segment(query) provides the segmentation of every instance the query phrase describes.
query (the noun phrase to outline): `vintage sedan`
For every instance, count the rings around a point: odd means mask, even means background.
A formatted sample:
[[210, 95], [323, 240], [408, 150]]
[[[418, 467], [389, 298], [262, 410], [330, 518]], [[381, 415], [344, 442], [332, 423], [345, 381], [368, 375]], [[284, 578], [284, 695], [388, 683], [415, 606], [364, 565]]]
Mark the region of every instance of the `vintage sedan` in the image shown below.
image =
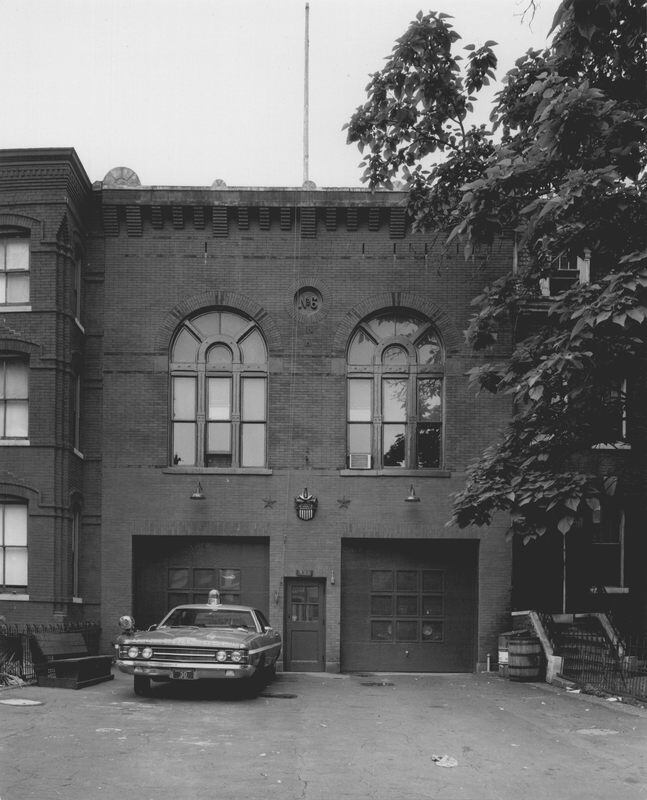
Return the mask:
[[134, 619], [126, 615], [118, 621], [123, 631], [115, 645], [118, 669], [134, 676], [134, 692], [139, 695], [149, 695], [152, 681], [190, 681], [202, 679], [246, 680], [248, 684], [259, 688], [273, 676], [281, 648], [281, 635], [271, 628], [262, 612], [247, 606], [221, 604], [218, 590], [211, 590], [207, 604], [180, 605], [172, 609], [161, 622], [145, 631], [135, 631]]

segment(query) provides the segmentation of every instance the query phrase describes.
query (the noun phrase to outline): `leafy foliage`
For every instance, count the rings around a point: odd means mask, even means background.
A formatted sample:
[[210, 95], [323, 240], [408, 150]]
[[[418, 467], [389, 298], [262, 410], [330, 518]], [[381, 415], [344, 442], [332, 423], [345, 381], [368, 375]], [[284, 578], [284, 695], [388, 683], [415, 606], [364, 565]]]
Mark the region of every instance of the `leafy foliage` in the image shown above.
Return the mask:
[[[362, 163], [364, 169], [363, 178], [371, 187], [384, 186], [392, 188], [394, 179], [404, 179], [411, 188], [411, 206], [413, 220], [444, 227], [450, 222], [461, 196], [460, 188], [463, 183], [481, 175], [484, 162], [494, 151], [490, 136], [484, 126], [467, 125], [467, 120], [479, 91], [493, 79], [497, 61], [492, 48], [497, 42], [489, 41], [478, 49], [473, 45], [464, 46], [465, 58], [456, 52], [460, 37], [449, 22], [449, 15], [433, 12], [426, 14], [419, 12], [407, 31], [397, 42], [383, 69], [373, 74], [366, 88], [368, 101], [355, 112], [348, 126], [348, 143], [357, 143], [362, 152], [369, 147]], [[432, 161], [439, 155], [448, 156], [438, 164]]]
[[[496, 62], [491, 41], [478, 50], [468, 45], [466, 63], [454, 51], [459, 38], [443, 14], [420, 14], [400, 39], [382, 71], [372, 76], [366, 104], [350, 119], [348, 140], [370, 150], [364, 159], [364, 179], [372, 186], [389, 186], [399, 177], [408, 185], [408, 210], [417, 227], [453, 226], [449, 239], [462, 239], [467, 257], [508, 229], [514, 230], [520, 258], [518, 268], [485, 289], [474, 301], [475, 313], [467, 332], [468, 341], [479, 350], [495, 344], [502, 332], [513, 331], [515, 343], [509, 358], [473, 369], [471, 379], [481, 389], [508, 396], [512, 402], [512, 420], [499, 441], [486, 450], [469, 471], [466, 487], [455, 496], [453, 521], [460, 526], [489, 523], [498, 510], [511, 514], [511, 531], [532, 538], [552, 529], [565, 533], [583, 516], [599, 513], [601, 495], [616, 486], [591, 448], [601, 442], [612, 443], [620, 436], [617, 422], [628, 407], [631, 469], [645, 481], [645, 422], [644, 377], [647, 372], [647, 207], [645, 164], [647, 149], [647, 96], [644, 3], [639, 0], [562, 0], [554, 18], [551, 45], [545, 51], [531, 50], [518, 59], [497, 95], [491, 115], [492, 131], [466, 124], [476, 93], [492, 77]], [[561, 254], [591, 255], [591, 279], [550, 300], [540, 298], [539, 286]], [[440, 165], [426, 163], [439, 150], [446, 158]]]

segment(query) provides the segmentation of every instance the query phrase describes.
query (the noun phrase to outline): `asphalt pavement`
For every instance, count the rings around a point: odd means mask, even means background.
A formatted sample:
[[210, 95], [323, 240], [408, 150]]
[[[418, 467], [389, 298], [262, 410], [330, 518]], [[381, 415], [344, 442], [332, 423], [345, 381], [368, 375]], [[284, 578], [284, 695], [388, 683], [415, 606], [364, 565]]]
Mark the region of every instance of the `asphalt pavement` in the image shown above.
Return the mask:
[[536, 683], [515, 683], [492, 674], [388, 674], [343, 675], [283, 673], [256, 698], [226, 686], [188, 684], [155, 687], [152, 697], [135, 697], [131, 678], [116, 671], [115, 680], [76, 691], [32, 686], [0, 690], [0, 800], [246, 800], [250, 798], [280, 798], [284, 800], [598, 800], [647, 800], [647, 709]]

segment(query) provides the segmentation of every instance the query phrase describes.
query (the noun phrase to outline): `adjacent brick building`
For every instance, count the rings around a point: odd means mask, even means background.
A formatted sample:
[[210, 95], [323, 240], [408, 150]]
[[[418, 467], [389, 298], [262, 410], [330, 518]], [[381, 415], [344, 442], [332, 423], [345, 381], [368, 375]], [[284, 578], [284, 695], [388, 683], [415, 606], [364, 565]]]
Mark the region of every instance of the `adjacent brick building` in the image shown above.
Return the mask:
[[226, 597], [261, 607], [284, 636], [284, 669], [474, 670], [493, 652], [510, 610], [511, 550], [502, 525], [470, 530], [448, 528], [451, 494], [462, 486], [466, 466], [493, 439], [510, 410], [502, 399], [475, 396], [465, 375], [477, 358], [462, 339], [476, 290], [510, 267], [513, 242], [503, 238], [484, 259], [466, 263], [461, 252], [444, 250], [442, 235], [414, 234], [406, 228], [401, 193], [345, 189], [229, 188], [218, 180], [210, 187], [144, 187], [131, 169], [118, 168], [93, 185], [72, 149], [2, 151], [0, 155], [0, 239], [3, 249], [0, 337], [3, 429], [0, 433], [0, 498], [4, 532], [0, 612], [12, 622], [100, 618], [107, 646], [120, 615], [132, 611], [140, 625], [151, 624], [173, 603], [201, 598], [215, 585]]

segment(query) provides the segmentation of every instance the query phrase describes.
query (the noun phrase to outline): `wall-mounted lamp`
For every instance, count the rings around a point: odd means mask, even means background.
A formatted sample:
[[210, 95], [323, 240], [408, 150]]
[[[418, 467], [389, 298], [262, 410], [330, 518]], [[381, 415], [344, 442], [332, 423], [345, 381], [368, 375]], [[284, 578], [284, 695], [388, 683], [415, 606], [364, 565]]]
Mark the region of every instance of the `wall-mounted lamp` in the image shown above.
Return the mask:
[[335, 581], [336, 582], [334, 570], [331, 570], [330, 580], [330, 584], [333, 585], [335, 585]]
[[200, 482], [198, 481], [196, 489], [190, 496], [190, 500], [204, 500], [205, 496]]
[[405, 499], [405, 502], [420, 502], [420, 498], [416, 495], [415, 490], [413, 484], [411, 484], [409, 494]]

